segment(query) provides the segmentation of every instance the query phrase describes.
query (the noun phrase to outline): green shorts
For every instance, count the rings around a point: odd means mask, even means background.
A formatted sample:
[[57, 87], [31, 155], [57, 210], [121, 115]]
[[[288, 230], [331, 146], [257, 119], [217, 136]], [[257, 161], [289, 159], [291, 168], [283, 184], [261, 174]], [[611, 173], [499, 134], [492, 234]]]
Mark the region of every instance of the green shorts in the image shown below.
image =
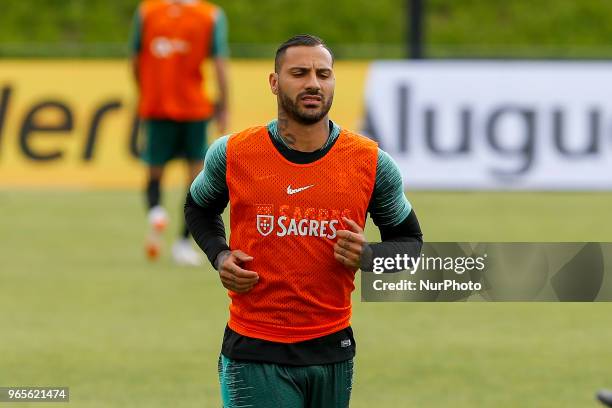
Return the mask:
[[223, 404], [224, 408], [246, 407], [257, 408], [269, 408], [273, 407], [292, 408], [348, 408], [353, 380], [353, 359], [333, 364], [302, 366], [292, 366], [233, 360], [220, 354], [219, 361], [219, 376]]
[[196, 121], [186, 121], [182, 122], [170, 120], [151, 119], [143, 120], [145, 140], [142, 158], [146, 163], [152, 166], [160, 166], [175, 158], [184, 158], [190, 161], [199, 161], [203, 160], [207, 147], [206, 136], [208, 121], [204, 120]]

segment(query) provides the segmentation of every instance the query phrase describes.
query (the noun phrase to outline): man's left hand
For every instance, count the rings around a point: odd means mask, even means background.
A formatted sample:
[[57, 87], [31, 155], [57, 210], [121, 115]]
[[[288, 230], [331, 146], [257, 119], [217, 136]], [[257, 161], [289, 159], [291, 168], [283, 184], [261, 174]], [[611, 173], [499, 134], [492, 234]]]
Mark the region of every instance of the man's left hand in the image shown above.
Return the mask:
[[338, 239], [334, 247], [334, 258], [348, 268], [356, 271], [360, 266], [360, 262], [362, 254], [367, 243], [365, 237], [363, 229], [354, 221], [348, 218], [343, 217], [344, 222], [349, 229], [347, 230], [339, 230], [337, 233]]

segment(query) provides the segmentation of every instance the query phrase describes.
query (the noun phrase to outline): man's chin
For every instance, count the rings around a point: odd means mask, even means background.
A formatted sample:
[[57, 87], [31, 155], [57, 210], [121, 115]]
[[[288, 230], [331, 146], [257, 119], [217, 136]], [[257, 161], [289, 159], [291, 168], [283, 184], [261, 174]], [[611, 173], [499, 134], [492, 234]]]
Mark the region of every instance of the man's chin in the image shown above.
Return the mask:
[[299, 116], [298, 120], [303, 123], [306, 124], [313, 124], [318, 122], [324, 118], [325, 116], [321, 109], [318, 109], [314, 111], [312, 110], [301, 110], [298, 112]]
[[317, 115], [315, 116], [305, 115], [301, 115], [297, 118], [297, 121], [305, 125], [312, 125], [317, 123], [321, 121], [324, 117], [325, 116], [321, 116]]

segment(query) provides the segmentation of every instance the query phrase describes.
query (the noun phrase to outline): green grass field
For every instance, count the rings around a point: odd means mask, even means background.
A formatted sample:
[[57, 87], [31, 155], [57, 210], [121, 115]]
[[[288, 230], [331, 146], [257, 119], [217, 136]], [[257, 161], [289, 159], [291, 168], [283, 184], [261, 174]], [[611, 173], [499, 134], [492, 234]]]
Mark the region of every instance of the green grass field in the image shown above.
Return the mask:
[[[175, 268], [166, 256], [154, 265], [145, 262], [141, 249], [145, 231], [144, 202], [138, 192], [58, 192], [0, 191], [0, 386], [70, 386], [72, 407], [220, 407], [216, 363], [227, 313], [227, 297], [212, 268]], [[358, 345], [352, 407], [597, 407], [592, 395], [598, 387], [612, 387], [612, 332], [610, 304], [509, 303], [456, 303], [448, 304], [384, 303], [361, 303], [356, 291], [353, 323]], [[470, 240], [525, 241], [612, 241], [612, 193], [418, 193], [409, 193], [428, 241]], [[164, 200], [179, 216], [181, 192], [169, 193]], [[368, 227], [369, 238], [376, 239], [375, 229]], [[18, 404], [24, 408], [41, 404]]]

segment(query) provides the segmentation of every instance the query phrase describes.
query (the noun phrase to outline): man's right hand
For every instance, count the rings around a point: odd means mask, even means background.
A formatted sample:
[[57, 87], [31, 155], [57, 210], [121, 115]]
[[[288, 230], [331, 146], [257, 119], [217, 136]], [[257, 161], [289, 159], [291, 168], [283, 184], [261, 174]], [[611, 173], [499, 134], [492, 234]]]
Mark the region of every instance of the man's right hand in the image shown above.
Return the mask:
[[258, 282], [259, 276], [256, 272], [243, 269], [239, 265], [253, 260], [253, 257], [239, 250], [231, 251], [227, 250], [220, 253], [217, 257], [217, 267], [222, 284], [226, 289], [239, 293], [244, 293], [250, 291], [253, 287]]

